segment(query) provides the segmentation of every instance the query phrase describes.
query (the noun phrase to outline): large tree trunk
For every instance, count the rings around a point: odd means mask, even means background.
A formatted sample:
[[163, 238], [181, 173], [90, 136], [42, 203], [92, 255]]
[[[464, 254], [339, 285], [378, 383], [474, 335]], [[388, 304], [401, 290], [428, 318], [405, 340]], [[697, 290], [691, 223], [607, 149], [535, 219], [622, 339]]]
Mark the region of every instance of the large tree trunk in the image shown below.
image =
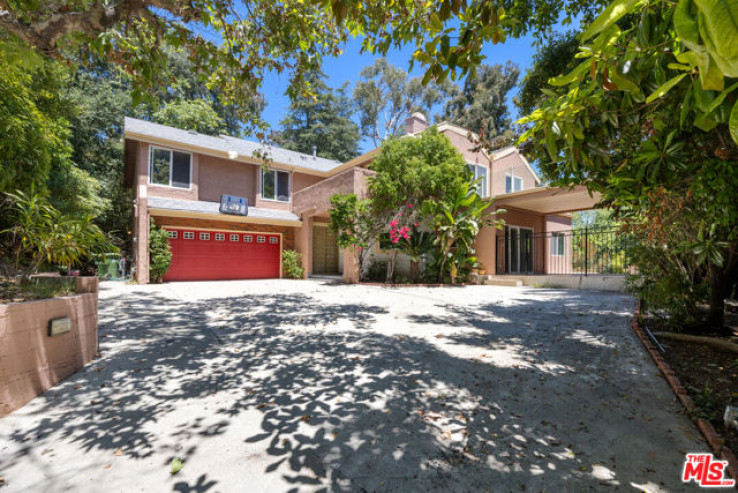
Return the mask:
[[727, 295], [728, 281], [728, 272], [723, 268], [710, 264], [709, 269], [709, 280], [710, 296], [708, 317], [706, 323], [709, 328], [722, 328], [724, 324], [724, 318], [725, 304], [724, 300]]
[[419, 261], [415, 260], [411, 260], [410, 263], [410, 274], [412, 282], [416, 284], [419, 283], [420, 279], [420, 268]]
[[386, 281], [388, 283], [392, 283], [394, 278], [395, 261], [397, 256], [398, 250], [392, 249], [389, 256], [387, 264]]

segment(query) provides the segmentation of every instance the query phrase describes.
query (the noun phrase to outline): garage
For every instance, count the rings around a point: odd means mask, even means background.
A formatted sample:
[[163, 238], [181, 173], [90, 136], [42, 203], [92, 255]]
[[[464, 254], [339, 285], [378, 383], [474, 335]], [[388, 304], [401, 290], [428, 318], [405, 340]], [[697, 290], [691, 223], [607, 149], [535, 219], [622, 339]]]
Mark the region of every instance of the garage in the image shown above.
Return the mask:
[[271, 233], [201, 230], [181, 228], [177, 229], [167, 227], [172, 254], [172, 261], [170, 269], [164, 277], [164, 281], [226, 280], [276, 278], [280, 277], [281, 235]]

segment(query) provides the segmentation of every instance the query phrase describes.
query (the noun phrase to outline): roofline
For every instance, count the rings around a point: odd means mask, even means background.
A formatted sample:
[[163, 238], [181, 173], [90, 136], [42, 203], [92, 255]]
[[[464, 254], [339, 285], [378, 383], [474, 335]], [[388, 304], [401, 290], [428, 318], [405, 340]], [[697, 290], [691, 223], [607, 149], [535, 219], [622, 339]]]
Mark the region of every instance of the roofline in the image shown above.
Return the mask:
[[381, 148], [377, 147], [363, 154], [344, 163], [328, 172], [328, 176], [332, 176], [346, 170], [360, 165], [365, 163], [369, 161], [375, 157], [381, 152]]
[[220, 221], [227, 222], [231, 222], [257, 224], [280, 226], [298, 227], [302, 226], [302, 221], [298, 220], [275, 219], [254, 217], [250, 216], [243, 216], [229, 215], [224, 219], [221, 214], [217, 214], [193, 211], [169, 209], [158, 207], [149, 207], [148, 210], [151, 216], [166, 217], [175, 217], [213, 220], [216, 216]]
[[[167, 139], [154, 137], [126, 130], [124, 132], [124, 139], [129, 139], [151, 144], [174, 146], [202, 154], [225, 159], [230, 161], [247, 163], [261, 166], [265, 163], [263, 160], [250, 157], [239, 154], [234, 160], [230, 158], [227, 151], [221, 151], [178, 141], [171, 139]], [[323, 177], [331, 176], [332, 171], [319, 171], [314, 169], [282, 163], [277, 161], [273, 161], [275, 167], [312, 175]]]

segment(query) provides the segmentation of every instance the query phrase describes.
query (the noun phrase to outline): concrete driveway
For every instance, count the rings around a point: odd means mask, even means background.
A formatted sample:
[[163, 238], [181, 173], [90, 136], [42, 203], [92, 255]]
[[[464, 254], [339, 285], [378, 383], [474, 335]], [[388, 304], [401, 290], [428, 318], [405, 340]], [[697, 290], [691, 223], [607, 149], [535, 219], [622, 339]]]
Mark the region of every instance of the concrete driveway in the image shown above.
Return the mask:
[[[101, 358], [0, 422], [0, 491], [185, 491], [553, 491], [685, 491], [679, 479], [685, 453], [708, 449], [629, 328], [633, 299], [610, 293], [484, 286], [392, 289], [369, 286], [345, 286], [316, 280], [296, 281], [186, 283], [155, 286], [102, 284], [100, 311]], [[173, 457], [185, 461], [180, 473], [170, 478], [169, 465]]]

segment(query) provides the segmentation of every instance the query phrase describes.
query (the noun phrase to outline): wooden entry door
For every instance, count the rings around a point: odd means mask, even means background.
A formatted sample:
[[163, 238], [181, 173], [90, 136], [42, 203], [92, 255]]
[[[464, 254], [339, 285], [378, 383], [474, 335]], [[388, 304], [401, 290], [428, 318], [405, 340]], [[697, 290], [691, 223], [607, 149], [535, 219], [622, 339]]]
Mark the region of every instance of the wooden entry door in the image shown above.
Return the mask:
[[313, 232], [312, 265], [313, 269], [311, 273], [319, 275], [335, 275], [339, 274], [339, 260], [337, 242], [335, 233], [329, 227], [320, 225], [313, 225]]

